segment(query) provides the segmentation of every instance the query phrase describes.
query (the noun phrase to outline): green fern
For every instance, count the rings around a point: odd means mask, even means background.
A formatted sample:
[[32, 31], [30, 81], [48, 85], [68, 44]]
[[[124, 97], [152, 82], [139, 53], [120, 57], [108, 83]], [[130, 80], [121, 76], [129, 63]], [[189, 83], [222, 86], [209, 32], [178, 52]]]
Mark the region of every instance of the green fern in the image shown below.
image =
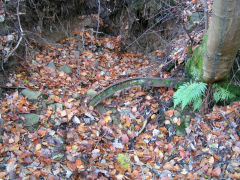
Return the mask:
[[198, 109], [200, 109], [202, 102], [202, 97], [205, 92], [207, 85], [206, 83], [200, 82], [199, 83], [195, 82], [187, 82], [180, 86], [173, 96], [174, 104], [174, 109], [177, 105], [182, 104], [182, 109], [183, 109], [188, 105], [191, 103], [193, 104], [194, 111]]
[[222, 87], [216, 84], [213, 84], [213, 88], [215, 88], [215, 93], [214, 91], [213, 97], [216, 102], [217, 103], [221, 101], [224, 102], [222, 101], [227, 101], [227, 100], [235, 98], [235, 95], [229, 91], [229, 90]]

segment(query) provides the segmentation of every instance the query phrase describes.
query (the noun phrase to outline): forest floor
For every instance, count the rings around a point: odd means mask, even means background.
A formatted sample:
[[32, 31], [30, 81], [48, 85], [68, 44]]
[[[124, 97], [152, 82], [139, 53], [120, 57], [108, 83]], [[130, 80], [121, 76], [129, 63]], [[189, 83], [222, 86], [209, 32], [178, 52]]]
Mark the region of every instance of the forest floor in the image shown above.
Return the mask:
[[[173, 109], [172, 96], [175, 90], [170, 88], [150, 88], [146, 89], [139, 87], [129, 89], [108, 98], [101, 104], [95, 108], [86, 106], [87, 101], [100, 90], [115, 82], [132, 77], [142, 76], [167, 78], [171, 76], [170, 72], [160, 71], [163, 66], [174, 59], [175, 70], [186, 59], [187, 49], [181, 44], [186, 44], [186, 36], [179, 37], [179, 41], [175, 41], [175, 47], [170, 56], [166, 57], [163, 50], [159, 50], [148, 57], [132, 53], [119, 53], [119, 37], [103, 38], [94, 36], [87, 32], [75, 32], [75, 36], [61, 41], [59, 45], [50, 45], [40, 48], [34, 45], [27, 58], [13, 73], [9, 73], [9, 79], [7, 86], [24, 87], [28, 89], [8, 89], [3, 93], [5, 97], [0, 101], [0, 117], [3, 122], [2, 134], [0, 144], [0, 179], [120, 179], [207, 179], [211, 178], [222, 179], [230, 178], [235, 179], [240, 179], [240, 136], [239, 132], [240, 102], [235, 102], [230, 105], [222, 106], [214, 106], [211, 112], [202, 116], [189, 110], [183, 111], [179, 108]], [[147, 124], [143, 131], [139, 133], [145, 122]]]

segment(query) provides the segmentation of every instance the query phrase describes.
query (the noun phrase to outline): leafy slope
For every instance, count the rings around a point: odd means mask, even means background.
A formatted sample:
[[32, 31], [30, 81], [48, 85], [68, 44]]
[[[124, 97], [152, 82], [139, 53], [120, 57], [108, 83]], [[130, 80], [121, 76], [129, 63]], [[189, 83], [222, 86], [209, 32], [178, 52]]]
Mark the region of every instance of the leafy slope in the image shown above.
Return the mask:
[[[240, 114], [240, 104], [237, 102], [230, 106], [215, 108], [213, 112], [203, 117], [192, 118], [188, 127], [186, 136], [182, 137], [176, 135], [175, 128], [181, 124], [181, 119], [174, 116], [177, 112], [170, 109], [165, 111], [166, 120], [162, 121], [158, 116], [159, 108], [159, 98], [169, 100], [174, 92], [170, 89], [162, 88], [146, 91], [139, 88], [132, 89], [118, 97], [107, 99], [106, 104], [112, 104], [114, 108], [101, 113], [90, 110], [85, 106], [86, 94], [89, 89], [97, 89], [108, 85], [128, 72], [129, 76], [138, 76], [137, 72], [143, 66], [150, 65], [148, 59], [136, 54], [117, 54], [118, 43], [117, 39], [92, 39], [90, 34], [81, 34], [86, 40], [85, 49], [76, 50], [78, 45], [81, 41], [77, 38], [70, 38], [58, 47], [49, 46], [40, 52], [35, 52], [33, 58], [27, 62], [32, 69], [19, 69], [19, 73], [10, 77], [15, 86], [20, 85], [42, 92], [43, 96], [36, 102], [29, 101], [16, 90], [1, 101], [1, 117], [4, 121], [4, 132], [0, 146], [1, 178], [7, 178], [12, 177], [17, 178], [26, 177], [72, 179], [91, 178], [136, 179], [170, 178], [181, 179], [188, 177], [190, 179], [215, 177], [220, 178], [232, 177], [239, 178], [239, 160], [240, 146], [237, 126]], [[24, 120], [22, 113], [40, 112], [40, 124], [36, 130], [32, 132], [23, 127]], [[74, 70], [71, 75], [47, 66], [50, 62], [54, 63], [57, 67], [66, 64]], [[146, 131], [137, 136], [136, 132], [140, 129], [145, 119], [149, 119]], [[53, 109], [51, 102], [62, 104], [62, 108]], [[118, 157], [125, 158], [124, 162], [119, 163]], [[80, 99], [74, 98], [76, 93], [80, 94]], [[118, 116], [114, 116], [117, 108]], [[120, 163], [125, 164], [123, 168]]]
[[[4, 120], [0, 142], [0, 179], [20, 179], [24, 178], [49, 179], [174, 179], [207, 179], [211, 178], [224, 179], [230, 178], [235, 179], [240, 179], [240, 139], [239, 127], [240, 103], [236, 102], [228, 106], [220, 107], [215, 107], [211, 113], [201, 117], [190, 112], [183, 115], [176, 110], [169, 108], [174, 91], [170, 88], [158, 88], [145, 90], [139, 87], [123, 92], [105, 100], [103, 105], [95, 111], [85, 106], [89, 99], [86, 94], [103, 89], [114, 82], [118, 82], [129, 77], [150, 76], [158, 75], [162, 78], [169, 78], [169, 72], [160, 72], [159, 67], [165, 66], [164, 50], [157, 50], [153, 56], [160, 61], [155, 64], [147, 57], [131, 53], [120, 54], [118, 47], [118, 38], [97, 38], [90, 33], [76, 32], [74, 37], [63, 40], [60, 45], [44, 47], [37, 51], [38, 47], [31, 46], [32, 50], [28, 57], [15, 73], [9, 73], [9, 79], [8, 86], [23, 86], [42, 93], [38, 100], [32, 102], [21, 94], [21, 89], [10, 89], [0, 103], [0, 123]], [[174, 50], [168, 58], [176, 64], [181, 64], [186, 58], [188, 50], [186, 45], [188, 40], [188, 35], [181, 35], [172, 44]], [[40, 115], [38, 125], [32, 132], [25, 127], [27, 114], [33, 114]], [[187, 17], [195, 8], [202, 7], [196, 5], [197, 1], [192, 1], [193, 5], [183, 12], [183, 19], [187, 21]], [[203, 34], [193, 30], [191, 34], [197, 44], [201, 41]], [[67, 74], [57, 69], [65, 65], [72, 69], [73, 73]], [[138, 134], [146, 119], [148, 122], [144, 131]], [[183, 133], [177, 130], [185, 128]]]

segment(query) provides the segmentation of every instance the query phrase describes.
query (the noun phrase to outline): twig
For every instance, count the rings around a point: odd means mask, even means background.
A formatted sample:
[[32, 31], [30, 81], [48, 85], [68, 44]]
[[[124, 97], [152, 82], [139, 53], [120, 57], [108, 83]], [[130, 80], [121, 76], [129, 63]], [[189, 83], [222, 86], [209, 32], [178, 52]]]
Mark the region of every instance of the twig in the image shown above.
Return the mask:
[[204, 11], [205, 25], [205, 29], [207, 32], [208, 26], [208, 7], [207, 0], [204, 0]]
[[98, 20], [97, 29], [96, 38], [98, 36], [99, 26], [100, 22], [99, 24], [100, 17], [100, 13], [101, 7], [100, 0], [98, 0]]
[[189, 33], [186, 28], [184, 24], [182, 22], [182, 26], [184, 30], [188, 36], [191, 42], [191, 46], [193, 46], [194, 42], [194, 41]]
[[166, 17], [168, 16], [166, 15], [163, 17], [155, 23], [144, 32], [132, 42], [124, 49], [126, 50], [140, 39], [149, 31], [152, 29]]
[[3, 135], [3, 130], [4, 120], [1, 116], [1, 112], [0, 115], [0, 136]]
[[149, 113], [147, 117], [144, 121], [141, 129], [137, 132], [135, 137], [139, 136], [145, 129], [147, 124], [151, 117], [153, 113]]
[[22, 40], [23, 35], [23, 31], [21, 25], [19, 14], [19, 0], [18, 0], [17, 7], [17, 14], [19, 29], [20, 33], [20, 37], [16, 45], [7, 55], [1, 62], [1, 68], [5, 77], [7, 78], [7, 76], [4, 69], [3, 64], [7, 62], [9, 58], [15, 51], [18, 47]]

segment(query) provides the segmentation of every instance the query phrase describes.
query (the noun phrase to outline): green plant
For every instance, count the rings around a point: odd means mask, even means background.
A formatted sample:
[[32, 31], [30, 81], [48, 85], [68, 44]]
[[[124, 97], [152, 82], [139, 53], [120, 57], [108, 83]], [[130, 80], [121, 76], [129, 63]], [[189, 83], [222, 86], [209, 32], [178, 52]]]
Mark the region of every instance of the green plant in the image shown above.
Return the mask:
[[207, 85], [206, 83], [200, 82], [187, 82], [180, 86], [173, 96], [174, 105], [174, 109], [177, 105], [182, 104], [182, 110], [188, 105], [192, 103], [194, 111], [198, 109], [200, 109], [202, 102], [202, 97], [205, 92]]
[[118, 164], [119, 162], [122, 168], [123, 167], [125, 169], [130, 168], [130, 161], [131, 163], [129, 156], [127, 155], [122, 154], [118, 154], [117, 157]]
[[229, 90], [222, 87], [217, 84], [213, 84], [213, 88], [215, 88], [215, 93], [214, 91], [213, 97], [216, 102], [216, 103], [230, 100], [231, 99], [235, 99], [236, 97], [236, 95]]

